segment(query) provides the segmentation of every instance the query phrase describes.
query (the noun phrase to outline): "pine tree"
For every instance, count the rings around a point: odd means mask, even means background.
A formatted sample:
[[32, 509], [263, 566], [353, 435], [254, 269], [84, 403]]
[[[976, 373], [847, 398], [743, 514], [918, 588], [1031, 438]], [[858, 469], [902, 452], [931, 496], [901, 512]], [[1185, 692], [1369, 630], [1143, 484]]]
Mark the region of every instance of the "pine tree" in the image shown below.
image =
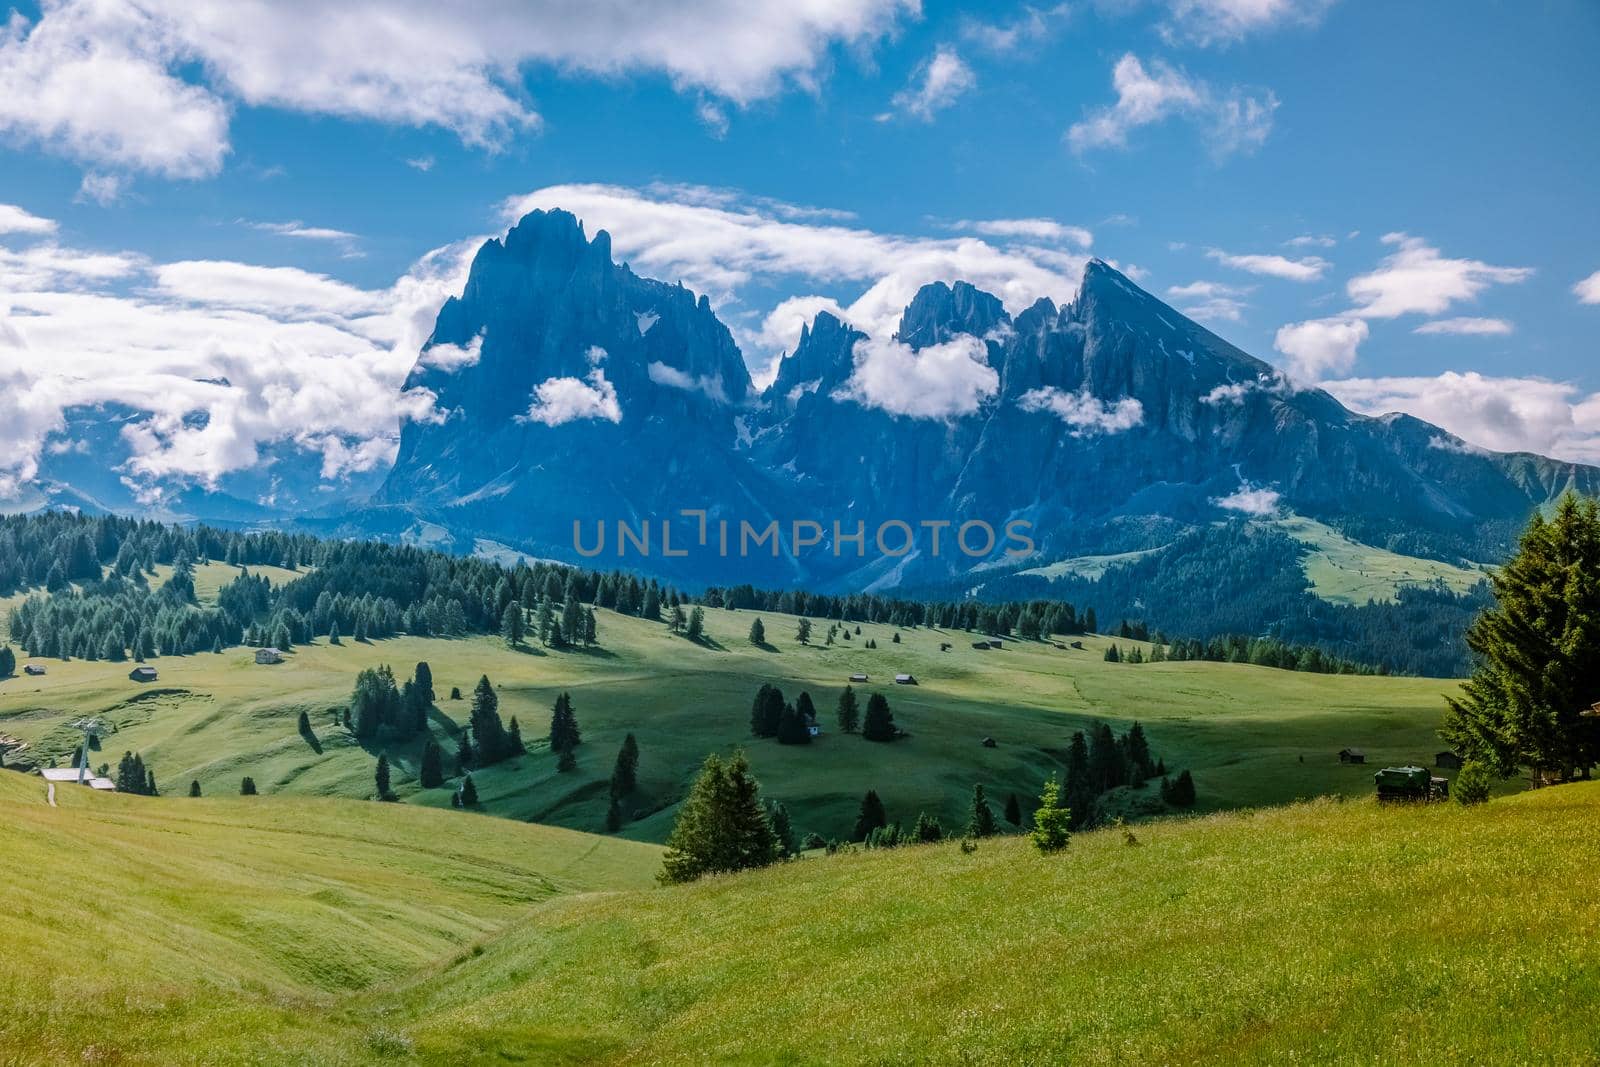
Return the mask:
[[943, 839], [943, 829], [938, 819], [920, 811], [911, 833], [912, 840], [918, 843], [933, 843]]
[[637, 786], [638, 745], [632, 732], [626, 735], [618, 754], [611, 779], [610, 789], [612, 797], [619, 798], [631, 794]]
[[869, 698], [862, 727], [862, 737], [867, 740], [880, 742], [893, 741], [897, 735], [897, 730], [886, 698], [881, 693], [873, 693]]
[[620, 799], [615, 795], [611, 795], [609, 802], [605, 825], [606, 831], [614, 833], [621, 829], [624, 821]]
[[966, 832], [966, 837], [977, 838], [991, 836], [997, 832], [995, 816], [986, 798], [983, 784], [975, 784]]
[[14, 652], [8, 644], [7, 646], [0, 646], [0, 678], [10, 677], [15, 673], [17, 660]]
[[581, 733], [573, 710], [570, 694], [564, 691], [557, 699], [553, 705], [549, 736], [550, 749], [559, 756], [573, 757], [573, 761], [560, 769], [567, 769], [575, 764], [575, 749], [581, 742]]
[[764, 647], [766, 643], [765, 629], [762, 620], [758, 617], [752, 622], [749, 633], [749, 642], [753, 645], [759, 647]]
[[463, 779], [458, 795], [461, 807], [476, 807], [479, 802], [478, 792], [471, 775], [467, 774]]
[[1196, 801], [1196, 791], [1192, 776], [1188, 770], [1183, 770], [1173, 782], [1170, 789], [1169, 802], [1179, 807], [1192, 807]]
[[375, 768], [375, 781], [377, 793], [377, 799], [381, 801], [387, 801], [392, 799], [390, 765], [386, 754], [380, 754]]
[[1135, 774], [1138, 781], [1144, 781], [1152, 777], [1154, 769], [1152, 765], [1148, 742], [1141, 724], [1136, 720], [1124, 736], [1122, 746], [1127, 763]]
[[766, 866], [777, 858], [777, 843], [759, 795], [759, 785], [751, 775], [744, 753], [737, 753], [726, 763], [716, 754], [708, 756], [697, 779], [680, 808], [679, 815], [666, 844], [667, 850], [659, 881], [669, 884], [691, 881], [708, 873], [723, 873]]
[[508, 603], [502, 615], [500, 634], [505, 643], [507, 648], [515, 649], [521, 646], [524, 636], [524, 620], [520, 605], [516, 603]]
[[427, 661], [417, 662], [414, 672], [414, 681], [419, 698], [425, 705], [432, 706], [436, 700], [431, 669]]
[[837, 706], [836, 717], [840, 730], [845, 733], [854, 733], [859, 726], [860, 718], [860, 710], [856, 695], [852, 687], [848, 685], [841, 694]]
[[1536, 512], [1522, 536], [1515, 556], [1489, 578], [1496, 602], [1475, 620], [1465, 638], [1478, 662], [1459, 699], [1450, 699], [1439, 734], [1456, 750], [1500, 777], [1510, 777], [1520, 765], [1532, 768], [1535, 784], [1585, 773], [1600, 757], [1600, 718], [1582, 714], [1597, 700], [1596, 679], [1600, 679], [1600, 506], [1568, 494], [1548, 521]]
[[429, 737], [425, 742], [420, 762], [419, 775], [420, 785], [426, 789], [437, 788], [444, 783], [443, 762], [443, 754], [441, 748], [433, 738]]
[[780, 727], [785, 703], [781, 690], [769, 684], [764, 684], [758, 692], [753, 702], [751, 716], [751, 733], [757, 737], [777, 737]]
[[341, 646], [341, 638], [337, 620], [333, 620], [330, 624], [328, 639], [328, 643], [332, 646]]
[[1010, 793], [1005, 806], [1004, 815], [1007, 822], [1014, 826], [1021, 826], [1022, 818], [1020, 804], [1015, 793]]
[[858, 811], [858, 815], [851, 839], [858, 842], [865, 841], [870, 833], [887, 825], [886, 811], [877, 793], [873, 790], [868, 790], [863, 797]]
[[809, 618], [803, 617], [798, 620], [796, 634], [796, 641], [803, 645], [809, 644], [812, 630], [812, 623]]
[[253, 796], [257, 795], [257, 787], [252, 777], [247, 776], [242, 779], [240, 793], [243, 796]]
[[188, 797], [195, 798], [201, 797], [202, 793], [200, 783], [196, 780], [192, 780], [189, 789]]
[[1034, 815], [1034, 827], [1031, 838], [1035, 846], [1040, 852], [1048, 854], [1060, 851], [1069, 844], [1071, 811], [1061, 805], [1062, 797], [1059, 783], [1053, 777], [1048, 779], [1041, 792], [1039, 806]]
[[498, 697], [486, 675], [481, 677], [475, 689], [469, 718], [475, 761], [482, 766], [489, 766], [513, 755], [510, 739], [498, 710]]
[[796, 839], [791, 820], [786, 808], [781, 802], [775, 802], [769, 810], [769, 821], [779, 857], [785, 859], [792, 857], [798, 851]]
[[780, 714], [777, 739], [781, 745], [810, 744], [811, 738], [806, 721], [801, 713], [793, 704], [783, 704]]
[[695, 605], [690, 612], [686, 629], [685, 636], [690, 640], [696, 642], [702, 641], [704, 637], [704, 611], [701, 606]]

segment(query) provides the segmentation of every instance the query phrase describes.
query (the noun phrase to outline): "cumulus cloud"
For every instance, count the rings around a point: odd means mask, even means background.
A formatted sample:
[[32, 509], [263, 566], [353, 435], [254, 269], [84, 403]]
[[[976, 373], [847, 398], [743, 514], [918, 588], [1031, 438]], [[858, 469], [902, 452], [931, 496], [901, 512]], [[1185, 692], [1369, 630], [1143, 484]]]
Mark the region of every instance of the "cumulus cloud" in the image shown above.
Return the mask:
[[1051, 387], [1028, 391], [1018, 398], [1018, 404], [1024, 411], [1049, 412], [1073, 428], [1073, 436], [1120, 433], [1134, 428], [1143, 423], [1143, 407], [1138, 399], [1125, 397], [1108, 403], [1094, 396], [1086, 386], [1075, 394]]
[[1586, 393], [1574, 384], [1537, 378], [1492, 377], [1473, 372], [1450, 372], [1432, 377], [1357, 378], [1322, 382], [1323, 387], [1352, 409], [1372, 416], [1401, 411], [1439, 426], [1474, 445], [1497, 451], [1527, 451], [1578, 462], [1600, 463], [1600, 393]]
[[1251, 381], [1225, 383], [1214, 387], [1200, 398], [1202, 403], [1212, 406], [1232, 405], [1236, 406], [1243, 403], [1250, 394], [1256, 392], [1279, 395], [1288, 392], [1293, 386], [1281, 376], [1264, 374]]
[[936, 50], [935, 54], [914, 72], [911, 84], [892, 98], [891, 105], [895, 111], [928, 122], [940, 111], [950, 106], [962, 95], [976, 87], [976, 76], [970, 67], [953, 48], [945, 46]]
[[0, 234], [49, 235], [56, 231], [57, 223], [53, 220], [34, 215], [18, 206], [0, 203]]
[[1219, 508], [1230, 510], [1257, 517], [1266, 517], [1274, 515], [1279, 509], [1281, 497], [1280, 493], [1269, 488], [1255, 487], [1246, 482], [1234, 493], [1222, 497], [1212, 498], [1211, 503]]
[[1396, 246], [1396, 251], [1384, 259], [1377, 270], [1353, 278], [1346, 284], [1347, 293], [1356, 305], [1355, 314], [1365, 318], [1393, 318], [1410, 313], [1438, 315], [1457, 302], [1472, 300], [1491, 285], [1519, 283], [1532, 276], [1532, 268], [1494, 266], [1478, 260], [1447, 258], [1423, 239], [1401, 233], [1389, 233], [1382, 238], [1383, 243]]
[[1189, 317], [1206, 321], [1241, 322], [1246, 305], [1243, 298], [1253, 291], [1254, 287], [1242, 287], [1207, 281], [1197, 281], [1186, 285], [1168, 287], [1165, 293], [1168, 297], [1179, 302], [1179, 309]]
[[549, 378], [535, 387], [528, 412], [521, 417], [524, 421], [537, 422], [552, 427], [583, 419], [595, 419], [616, 423], [621, 421], [622, 414], [614, 386], [606, 379], [603, 368], [596, 367], [582, 379], [571, 377]]
[[[965, 236], [929, 238], [885, 234], [846, 224], [828, 209], [798, 208], [745, 199], [728, 192], [670, 186], [640, 190], [597, 184], [552, 185], [503, 204], [509, 222], [536, 208], [565, 208], [582, 218], [591, 231], [604, 227], [612, 236], [614, 254], [642, 273], [683, 283], [708, 296], [751, 356], [773, 358], [798, 336], [795, 308], [842, 308], [840, 317], [876, 338], [892, 337], [902, 311], [923, 284], [961, 278], [996, 295], [1013, 314], [1042, 298], [1069, 299], [1076, 290], [1089, 256], [1078, 252]], [[760, 329], [737, 330], [741, 312], [777, 287], [797, 295], [776, 308], [756, 305]], [[850, 301], [804, 290], [811, 286], [859, 294]], [[764, 320], [777, 315], [770, 332]]]
[[980, 338], [961, 334], [948, 341], [914, 351], [907, 345], [891, 339], [871, 338], [857, 342], [854, 351], [854, 370], [847, 384], [834, 393], [834, 399], [849, 400], [894, 414], [919, 418], [950, 418], [970, 414], [998, 391], [998, 373], [986, 363], [986, 345]]
[[1112, 80], [1118, 101], [1094, 112], [1068, 129], [1067, 142], [1079, 154], [1095, 149], [1127, 147], [1130, 132], [1178, 116], [1198, 126], [1217, 158], [1258, 148], [1269, 135], [1278, 100], [1271, 91], [1252, 95], [1236, 87], [1223, 94], [1162, 61], [1153, 61], [1148, 70], [1138, 57], [1128, 52], [1114, 65]]
[[1600, 304], [1600, 270], [1581, 280], [1573, 286], [1573, 290], [1583, 304]]
[[1413, 333], [1425, 335], [1458, 335], [1475, 336], [1508, 335], [1513, 332], [1513, 324], [1507, 320], [1496, 318], [1458, 317], [1431, 321], [1414, 328]]
[[394, 456], [401, 419], [439, 419], [431, 392], [402, 387], [446, 295], [461, 290], [474, 241], [429, 253], [386, 290], [366, 291], [311, 272], [219, 261], [155, 263], [136, 255], [36, 245], [18, 250], [0, 245], [0, 284], [10, 308], [0, 321], [0, 488], [12, 495], [18, 482], [34, 477], [49, 438], [65, 429], [68, 412], [112, 403], [133, 412], [122, 433], [129, 452], [121, 469], [140, 494], [154, 500], [164, 486], [204, 485], [263, 462], [266, 447], [283, 443], [320, 456], [322, 477], [330, 480], [380, 465]]
[[1369, 337], [1369, 327], [1364, 320], [1346, 317], [1332, 317], [1289, 324], [1280, 328], [1275, 335], [1274, 348], [1288, 358], [1287, 372], [1298, 382], [1311, 383], [1329, 374], [1345, 373], [1354, 366], [1359, 347]]
[[[798, 345], [803, 330], [816, 319], [818, 314], [826, 312], [843, 322], [849, 322], [847, 314], [837, 301], [828, 297], [812, 295], [786, 298], [773, 308], [763, 319], [759, 333], [761, 345], [767, 351], [782, 353], [792, 352]], [[777, 369], [775, 362], [771, 370]]]
[[815, 88], [828, 51], [837, 45], [867, 48], [919, 7], [914, 0], [816, 0], [795, 4], [748, 5], [734, 0], [697, 0], [669, 5], [623, 0], [584, 5], [472, 0], [446, 5], [419, 0], [372, 0], [356, 5], [300, 0], [238, 0], [225, 6], [166, 0], [121, 4], [89, 0], [53, 0], [35, 23], [16, 13], [0, 29], [0, 132], [93, 165], [179, 178], [215, 175], [228, 151], [233, 106], [269, 107], [451, 130], [469, 144], [494, 145], [540, 121], [521, 84], [524, 69], [535, 67], [605, 76], [660, 73], [685, 93], [708, 94], [740, 106], [773, 96], [787, 87]]
[[475, 365], [480, 361], [483, 338], [481, 332], [465, 346], [450, 344], [435, 344], [425, 348], [420, 355], [419, 361], [423, 366], [450, 373]]
[[1168, 0], [1169, 18], [1161, 27], [1162, 34], [1175, 43], [1190, 43], [1205, 46], [1230, 44], [1254, 33], [1264, 32], [1286, 25], [1315, 25], [1335, 0]]
[[1316, 256], [1293, 259], [1274, 254], [1234, 254], [1214, 248], [1207, 251], [1208, 257], [1223, 265], [1250, 273], [1300, 282], [1318, 281], [1330, 265], [1328, 261]]

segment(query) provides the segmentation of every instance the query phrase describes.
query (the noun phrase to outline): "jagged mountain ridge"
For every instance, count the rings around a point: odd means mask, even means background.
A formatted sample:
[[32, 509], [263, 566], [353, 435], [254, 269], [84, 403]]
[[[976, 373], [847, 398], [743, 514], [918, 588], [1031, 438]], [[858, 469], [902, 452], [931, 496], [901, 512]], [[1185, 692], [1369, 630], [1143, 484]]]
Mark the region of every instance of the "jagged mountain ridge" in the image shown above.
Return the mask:
[[[894, 339], [915, 352], [963, 336], [977, 339], [996, 386], [973, 410], [938, 419], [896, 415], [864, 404], [851, 386], [863, 334], [825, 312], [815, 318], [765, 391], [755, 395], [737, 345], [704, 298], [615, 264], [603, 230], [589, 240], [574, 215], [532, 212], [505, 237], [480, 249], [463, 294], [447, 303], [410, 382], [434, 390], [447, 420], [404, 427], [399, 457], [374, 504], [425, 518], [463, 535], [491, 537], [535, 555], [573, 559], [572, 521], [661, 519], [700, 506], [733, 522], [811, 519], [875, 528], [883, 520], [1030, 520], [1039, 552], [1028, 566], [1098, 549], [1152, 519], [1163, 529], [1203, 525], [1272, 503], [1375, 543], [1421, 555], [1498, 559], [1530, 512], [1568, 488], [1596, 492], [1600, 470], [1530, 455], [1485, 453], [1418, 419], [1356, 415], [1322, 390], [1293, 388], [1273, 369], [1173, 310], [1100, 260], [1089, 265], [1076, 298], [1061, 307], [1046, 299], [1012, 317], [997, 298], [963, 282], [925, 286], [906, 309]], [[814, 549], [800, 559], [636, 556], [623, 564], [693, 582], [753, 581], [840, 587], [959, 578], [978, 561], [948, 552], [933, 560], [925, 535], [912, 560], [862, 560]], [[614, 396], [616, 411], [556, 423], [529, 416], [548, 382]], [[431, 349], [477, 347], [476, 362], [449, 367], [429, 364]], [[361, 520], [393, 528], [393, 514]]]

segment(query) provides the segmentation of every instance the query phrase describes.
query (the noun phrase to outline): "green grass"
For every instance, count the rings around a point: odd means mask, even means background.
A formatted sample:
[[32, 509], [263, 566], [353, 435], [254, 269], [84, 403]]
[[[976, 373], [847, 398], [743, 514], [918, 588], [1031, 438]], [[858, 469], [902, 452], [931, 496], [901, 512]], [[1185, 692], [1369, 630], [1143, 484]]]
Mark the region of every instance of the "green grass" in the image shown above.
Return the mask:
[[[433, 732], [451, 753], [469, 704], [445, 699], [453, 685], [468, 695], [482, 673], [498, 685], [503, 716], [517, 716], [532, 749], [527, 756], [474, 774], [485, 808], [494, 814], [585, 830], [601, 830], [607, 808], [606, 785], [617, 748], [629, 730], [639, 738], [641, 785], [625, 835], [659, 843], [669, 831], [674, 808], [706, 753], [744, 747], [769, 794], [787, 803], [800, 833], [847, 834], [864, 791], [877, 788], [893, 817], [911, 821], [922, 809], [958, 824], [975, 781], [1002, 804], [1007, 793], [1034, 796], [1045, 776], [1058, 771], [1072, 732], [1099, 718], [1121, 728], [1138, 718], [1171, 770], [1192, 769], [1204, 810], [1278, 803], [1329, 793], [1364, 795], [1372, 789], [1371, 765], [1432, 759], [1443, 697], [1456, 683], [1436, 680], [1314, 675], [1213, 663], [1107, 664], [1101, 658], [1107, 639], [1087, 637], [1084, 650], [1009, 641], [1004, 651], [973, 651], [970, 634], [906, 629], [898, 646], [887, 626], [868, 626], [848, 644], [800, 646], [793, 641], [795, 619], [767, 614], [768, 650], [748, 645], [749, 612], [707, 611], [708, 645], [694, 645], [658, 624], [599, 611], [603, 649], [584, 652], [510, 651], [492, 637], [457, 640], [401, 638], [370, 644], [304, 646], [278, 667], [255, 666], [249, 649], [156, 660], [161, 679], [146, 687], [128, 681], [129, 664], [50, 662], [48, 676], [0, 682], [0, 730], [30, 742], [46, 758], [66, 759], [77, 740], [65, 723], [95, 713], [116, 725], [95, 761], [114, 763], [124, 750], [140, 751], [165, 791], [179, 792], [198, 779], [207, 795], [234, 794], [246, 774], [266, 793], [370, 798], [376, 757], [333, 723], [359, 669], [386, 661], [404, 674], [420, 659], [431, 663], [440, 700]], [[748, 737], [749, 705], [763, 680], [775, 680], [791, 699], [808, 689], [829, 731], [813, 745], [789, 747]], [[885, 746], [836, 732], [832, 717], [837, 695], [855, 670], [871, 673], [866, 691], [884, 691], [909, 738]], [[559, 775], [543, 742], [553, 699], [570, 689], [584, 736], [577, 772]], [[382, 747], [391, 757], [397, 791], [407, 803], [447, 807], [451, 791], [416, 787], [419, 742]], [[1112, 809], [1131, 812], [1150, 802], [1155, 788], [1111, 798]], [[1349, 745], [1367, 749], [1369, 767], [1341, 766], [1335, 753]], [[304, 709], [319, 740], [314, 748], [295, 729]], [[918, 687], [887, 685], [898, 670], [916, 674]]]
[[1064, 854], [1040, 857], [1020, 838], [986, 840], [970, 855], [949, 844], [803, 861], [684, 887], [561, 893], [609, 879], [609, 865], [565, 867], [573, 881], [550, 891], [532, 872], [576, 859], [574, 835], [379, 805], [263, 797], [253, 802], [105, 797], [74, 788], [59, 810], [41, 806], [38, 781], [0, 779], [0, 852], [9, 912], [7, 966], [0, 984], [0, 1044], [17, 1062], [226, 1063], [971, 1063], [1592, 1062], [1599, 1051], [1600, 901], [1592, 891], [1600, 783], [1557, 787], [1468, 809], [1320, 802], [1141, 825], [1134, 847], [1115, 829], [1076, 836]]
[[1057, 561], [1048, 565], [1022, 570], [1019, 574], [1039, 576], [1052, 580], [1068, 576], [1075, 576], [1097, 581], [1112, 567], [1134, 562], [1161, 551], [1162, 547], [1152, 549], [1136, 550], [1112, 554], [1079, 556]]
[[1292, 516], [1269, 523], [1311, 548], [1303, 567], [1316, 595], [1335, 604], [1364, 605], [1370, 600], [1391, 601], [1402, 587], [1441, 583], [1453, 592], [1465, 592], [1485, 579], [1490, 571], [1483, 564], [1466, 567], [1402, 555], [1351, 540], [1347, 536], [1323, 524], [1304, 517]]

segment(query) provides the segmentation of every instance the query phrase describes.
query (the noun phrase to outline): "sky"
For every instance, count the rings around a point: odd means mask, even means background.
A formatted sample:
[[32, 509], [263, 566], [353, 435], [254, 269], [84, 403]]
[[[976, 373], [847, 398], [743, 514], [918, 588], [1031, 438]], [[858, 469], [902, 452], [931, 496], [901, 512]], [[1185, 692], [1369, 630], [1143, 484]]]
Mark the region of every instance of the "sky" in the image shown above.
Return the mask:
[[129, 485], [212, 484], [288, 444], [318, 458], [330, 481], [382, 467], [393, 454], [399, 420], [440, 418], [427, 392], [402, 388], [441, 301], [460, 287], [471, 251], [533, 207], [565, 207], [610, 234], [619, 260], [709, 295], [761, 382], [818, 309], [834, 310], [885, 343], [905, 302], [925, 281], [969, 279], [1017, 310], [1041, 296], [1070, 300], [1087, 259], [1097, 255], [1237, 345], [1366, 413], [1407, 410], [1480, 445], [1600, 463], [1600, 136], [1600, 5], [1592, 1], [1074, 0], [1061, 4], [952, 4], [903, 0], [550, 0], [357, 0], [333, 6], [305, 0], [58, 0], [14, 8], [0, 31], [0, 492], [13, 491], [51, 450], [74, 449], [66, 413], [113, 401], [139, 413], [122, 428]]

